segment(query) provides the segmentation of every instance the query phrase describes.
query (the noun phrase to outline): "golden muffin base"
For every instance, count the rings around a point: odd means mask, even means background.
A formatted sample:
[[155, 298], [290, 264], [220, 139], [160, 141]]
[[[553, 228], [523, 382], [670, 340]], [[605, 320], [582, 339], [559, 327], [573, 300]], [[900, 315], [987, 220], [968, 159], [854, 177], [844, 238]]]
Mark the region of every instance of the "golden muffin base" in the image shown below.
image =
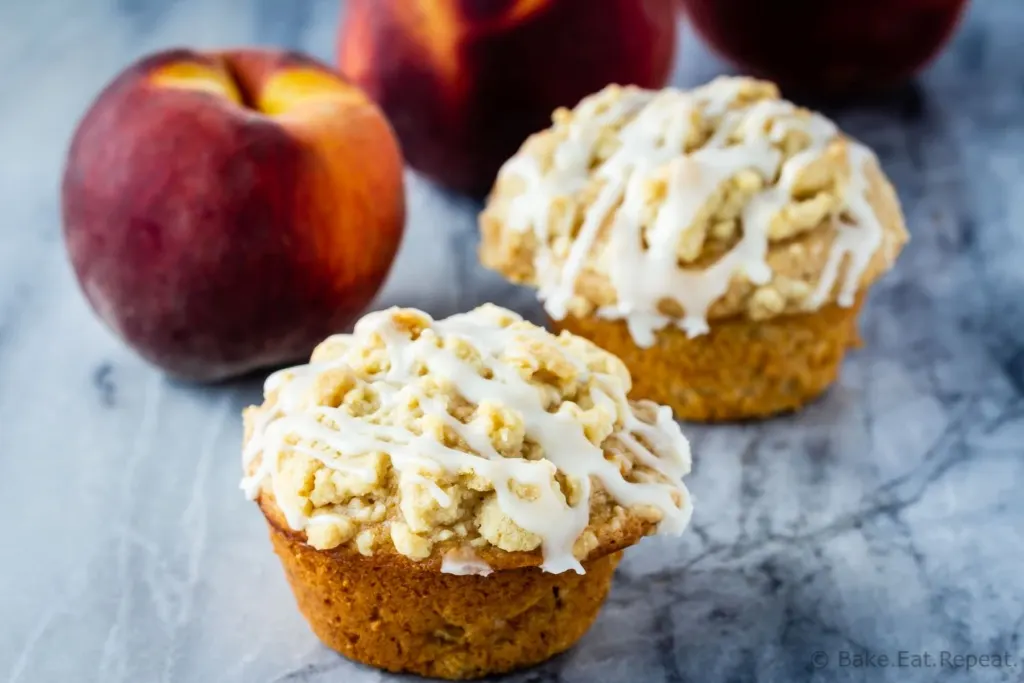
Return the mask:
[[703, 422], [727, 421], [760, 418], [799, 409], [822, 394], [836, 380], [847, 348], [861, 345], [856, 322], [865, 296], [861, 293], [849, 309], [832, 304], [811, 313], [783, 316], [757, 322], [741, 317], [711, 321], [708, 334], [692, 338], [673, 325], [658, 332], [654, 346], [644, 349], [635, 345], [624, 321], [569, 317], [552, 323], [555, 329], [564, 329], [588, 339], [622, 359], [633, 377], [632, 398], [648, 399], [670, 406], [678, 419]]
[[363, 556], [345, 547], [320, 552], [268, 520], [271, 540], [302, 613], [322, 643], [353, 660], [393, 672], [405, 672], [451, 680], [478, 678], [540, 663], [573, 646], [591, 626], [609, 590], [621, 551], [584, 562], [586, 573], [548, 574], [536, 567], [499, 570], [488, 576], [458, 576], [418, 567], [415, 562], [393, 554]]

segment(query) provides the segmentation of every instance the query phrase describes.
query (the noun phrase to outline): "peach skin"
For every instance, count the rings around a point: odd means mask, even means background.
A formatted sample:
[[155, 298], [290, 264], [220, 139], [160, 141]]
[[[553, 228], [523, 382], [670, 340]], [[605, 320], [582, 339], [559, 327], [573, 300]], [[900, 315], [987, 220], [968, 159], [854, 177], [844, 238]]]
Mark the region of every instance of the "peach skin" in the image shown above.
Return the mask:
[[488, 191], [499, 167], [530, 134], [546, 127], [555, 108], [574, 105], [584, 96], [613, 82], [655, 88], [663, 86], [671, 69], [676, 32], [677, 0], [437, 0], [349, 0], [339, 39], [340, 68], [379, 103], [395, 126], [409, 165], [440, 184], [479, 196]]
[[144, 358], [175, 376], [210, 382], [304, 356], [324, 336], [343, 329], [369, 304], [388, 272], [402, 237], [404, 218], [402, 159], [395, 136], [381, 112], [361, 91], [327, 66], [299, 54], [272, 51], [242, 50], [204, 54], [179, 48], [145, 58], [126, 69], [99, 95], [78, 126], [68, 156], [61, 190], [65, 242], [82, 291], [101, 319]]
[[763, 0], [682, 0], [691, 24], [713, 49], [745, 71], [778, 82], [783, 88], [832, 97], [854, 96], [889, 89], [901, 84], [929, 63], [949, 40], [969, 3], [965, 0], [825, 0], [767, 3]]

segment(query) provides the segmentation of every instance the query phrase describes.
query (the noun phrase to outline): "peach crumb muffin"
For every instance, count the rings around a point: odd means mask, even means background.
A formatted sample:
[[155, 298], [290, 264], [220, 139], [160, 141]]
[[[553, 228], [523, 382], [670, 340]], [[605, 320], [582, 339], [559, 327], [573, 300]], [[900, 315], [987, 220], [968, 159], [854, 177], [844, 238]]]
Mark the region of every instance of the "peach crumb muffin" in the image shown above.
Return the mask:
[[477, 677], [538, 663], [572, 646], [591, 625], [606, 595], [622, 550], [653, 532], [680, 533], [688, 523], [692, 504], [681, 478], [690, 470], [689, 447], [667, 407], [627, 399], [631, 378], [622, 362], [588, 341], [566, 332], [555, 336], [502, 308], [489, 305], [438, 321], [415, 309], [392, 309], [365, 316], [350, 334], [329, 337], [312, 353], [311, 364], [277, 372], [266, 381], [264, 405], [245, 410], [244, 491], [259, 503], [301, 611], [323, 643], [352, 659], [385, 669], [452, 679]]
[[634, 395], [669, 405], [680, 418], [707, 421], [758, 417], [795, 409], [821, 394], [835, 379], [846, 349], [858, 343], [856, 319], [868, 287], [890, 268], [908, 237], [898, 201], [872, 151], [839, 132], [830, 120], [781, 99], [774, 84], [747, 78], [721, 78], [692, 91], [611, 86], [583, 100], [574, 110], [556, 110], [551, 128], [532, 136], [502, 168], [481, 219], [481, 261], [513, 281], [534, 285], [556, 326], [588, 338], [622, 358], [632, 374]]

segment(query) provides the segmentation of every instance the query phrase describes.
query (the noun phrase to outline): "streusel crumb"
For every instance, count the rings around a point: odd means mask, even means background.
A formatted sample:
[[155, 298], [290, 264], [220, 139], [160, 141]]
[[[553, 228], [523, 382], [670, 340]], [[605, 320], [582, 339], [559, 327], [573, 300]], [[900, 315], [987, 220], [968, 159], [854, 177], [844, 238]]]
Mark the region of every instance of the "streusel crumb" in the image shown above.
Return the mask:
[[264, 405], [246, 410], [246, 485], [251, 494], [273, 499], [293, 528], [305, 531], [308, 544], [320, 550], [350, 544], [363, 555], [390, 548], [416, 561], [430, 557], [437, 545], [492, 547], [509, 552], [543, 551], [549, 562], [561, 549], [571, 554], [570, 563], [587, 558], [609, 527], [631, 519], [681, 528], [690, 502], [679, 478], [690, 469], [687, 444], [666, 409], [625, 399], [632, 381], [621, 361], [589, 342], [567, 333], [555, 336], [504, 309], [489, 305], [439, 322], [413, 309], [392, 309], [365, 317], [353, 334], [332, 336], [315, 349], [310, 365], [279, 372], [268, 380]]

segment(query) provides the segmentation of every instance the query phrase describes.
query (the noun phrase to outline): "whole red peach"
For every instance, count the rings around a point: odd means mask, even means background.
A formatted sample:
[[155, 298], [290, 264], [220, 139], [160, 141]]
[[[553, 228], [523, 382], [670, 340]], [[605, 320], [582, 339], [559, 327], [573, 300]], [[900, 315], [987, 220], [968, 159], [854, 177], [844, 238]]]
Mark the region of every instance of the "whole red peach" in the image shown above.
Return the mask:
[[383, 282], [399, 245], [404, 223], [402, 160], [395, 136], [378, 108], [358, 89], [328, 67], [299, 54], [248, 50], [204, 54], [174, 49], [145, 58], [128, 67], [95, 100], [74, 134], [64, 173], [62, 195], [65, 242], [83, 293], [103, 321], [140, 355], [175, 376], [198, 380], [215, 380], [302, 357], [322, 338], [345, 327], [365, 308]]
[[676, 30], [677, 0], [350, 0], [339, 38], [339, 61], [342, 71], [364, 88], [382, 107], [396, 129], [409, 165], [444, 186], [478, 195], [488, 191], [501, 164], [515, 152], [528, 135], [546, 127], [555, 108], [575, 105], [581, 98], [613, 82], [655, 88], [663, 86], [671, 70]]
[[968, 0], [682, 0], [697, 31], [713, 48], [745, 70], [776, 81], [787, 87], [829, 95], [881, 90], [901, 83], [927, 64], [948, 40]]

